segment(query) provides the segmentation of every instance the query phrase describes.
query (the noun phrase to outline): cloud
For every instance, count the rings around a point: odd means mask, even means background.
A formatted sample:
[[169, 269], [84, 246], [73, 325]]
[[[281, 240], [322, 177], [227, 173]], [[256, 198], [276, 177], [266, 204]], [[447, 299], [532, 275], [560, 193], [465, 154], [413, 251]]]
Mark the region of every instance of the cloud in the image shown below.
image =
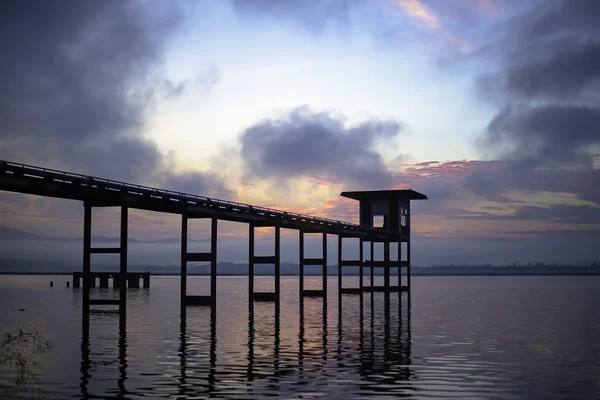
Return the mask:
[[214, 173], [206, 172], [193, 171], [181, 173], [168, 173], [162, 177], [162, 188], [173, 191], [191, 194], [196, 194], [208, 197], [223, 199], [230, 199], [236, 196], [235, 192], [227, 187], [223, 178]]
[[489, 125], [486, 136], [481, 142], [483, 148], [503, 158], [527, 162], [531, 165], [551, 167], [566, 163], [593, 168], [594, 148], [600, 144], [600, 25], [596, 23], [600, 18], [600, 3], [593, 0], [577, 1], [542, 2], [532, 9], [512, 19], [507, 25], [508, 38], [498, 45], [501, 69], [498, 73], [486, 77], [483, 82], [486, 90], [498, 82], [498, 91], [494, 92], [505, 104]]
[[389, 0], [392, 4], [400, 8], [411, 18], [416, 21], [427, 30], [435, 33], [447, 42], [458, 49], [461, 53], [469, 53], [471, 50], [471, 46], [468, 42], [454, 34], [445, 27], [443, 25], [437, 13], [433, 10], [424, 2], [420, 0]]
[[0, 3], [0, 47], [5, 57], [0, 66], [0, 158], [8, 160], [137, 183], [155, 184], [162, 182], [156, 176], [163, 173], [176, 187], [182, 185], [193, 193], [210, 195], [224, 192], [225, 183], [212, 175], [195, 172], [178, 176], [172, 172], [174, 164], [160, 152], [156, 144], [143, 136], [145, 118], [159, 95], [166, 98], [181, 95], [191, 88], [203, 87], [209, 90], [218, 79], [218, 68], [212, 64], [193, 79], [175, 83], [162, 76], [163, 51], [170, 37], [181, 25], [183, 14], [177, 2], [141, 2], [134, 0], [76, 1], [9, 1]]
[[290, 178], [305, 176], [326, 176], [356, 189], [363, 188], [388, 188], [392, 182], [392, 177], [381, 156], [375, 149], [375, 145], [378, 140], [387, 141], [397, 136], [402, 128], [398, 122], [371, 120], [352, 127], [347, 127], [343, 121], [325, 112], [314, 112], [305, 106], [294, 109], [279, 119], [270, 119], [264, 120], [246, 129], [241, 136], [241, 155], [248, 173], [249, 177], [272, 179], [283, 182]]
[[351, 10], [353, 6], [363, 3], [363, 0], [327, 0], [311, 2], [300, 0], [272, 1], [271, 0], [233, 0], [233, 6], [234, 10], [238, 15], [245, 16], [267, 16], [278, 20], [285, 19], [297, 22], [314, 32], [321, 32], [332, 22], [336, 23], [340, 26], [344, 26], [349, 23]]
[[590, 155], [586, 153], [590, 145], [600, 144], [600, 108], [582, 107], [567, 105], [548, 105], [527, 107], [512, 108], [508, 107], [495, 117], [489, 124], [486, 146], [498, 148], [508, 143], [510, 147], [504, 155], [520, 161], [549, 164], [553, 162], [575, 162], [584, 156], [590, 164]]

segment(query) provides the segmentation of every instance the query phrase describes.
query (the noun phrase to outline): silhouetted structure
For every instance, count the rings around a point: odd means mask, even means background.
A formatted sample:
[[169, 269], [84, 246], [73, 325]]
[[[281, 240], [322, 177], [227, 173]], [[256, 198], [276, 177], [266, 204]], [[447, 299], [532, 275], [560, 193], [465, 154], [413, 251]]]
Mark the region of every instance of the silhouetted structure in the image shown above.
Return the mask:
[[[99, 279], [99, 288], [109, 288], [110, 279], [112, 279], [114, 289], [115, 288], [119, 288], [121, 282], [120, 273], [106, 272], [90, 272], [88, 276], [90, 287], [96, 287], [96, 280]], [[126, 280], [128, 288], [140, 288], [140, 278], [143, 282], [143, 288], [150, 288], [150, 272], [144, 273], [128, 272], [126, 275]], [[78, 289], [81, 285], [81, 280], [83, 276], [83, 272], [73, 272], [73, 287]]]
[[[360, 225], [333, 220], [154, 188], [9, 162], [0, 161], [0, 190], [18, 192], [50, 197], [84, 201], [83, 314], [89, 313], [90, 304], [119, 304], [119, 311], [125, 315], [127, 291], [128, 215], [129, 208], [177, 214], [182, 216], [181, 269], [181, 307], [182, 313], [187, 305], [216, 305], [217, 253], [218, 220], [249, 223], [249, 301], [274, 301], [279, 308], [280, 294], [280, 228], [296, 229], [300, 231], [300, 296], [327, 296], [327, 234], [339, 235], [338, 265], [339, 293], [361, 293], [365, 291], [410, 291], [410, 200], [426, 199], [426, 196], [412, 190], [399, 190], [343, 192], [342, 196], [358, 200], [360, 204]], [[91, 256], [97, 253], [117, 253], [121, 259], [118, 277], [114, 282], [120, 290], [119, 300], [90, 299], [90, 289], [92, 285]], [[94, 207], [121, 207], [121, 225], [120, 246], [112, 248], [93, 247], [91, 241], [92, 211]], [[209, 295], [187, 295], [187, 262], [209, 262], [211, 266], [211, 289]], [[211, 220], [211, 246], [209, 252], [188, 252], [188, 219], [203, 218]], [[254, 252], [254, 231], [255, 227], [275, 227], [275, 247], [273, 256], [256, 256]], [[254, 291], [254, 264], [274, 264], [275, 291], [267, 293]], [[318, 290], [304, 290], [304, 265], [321, 265], [323, 273], [322, 288]], [[306, 258], [304, 254], [304, 235], [308, 233], [320, 233], [323, 238], [323, 249], [321, 258]], [[403, 285], [399, 275], [398, 286], [390, 286], [390, 269], [393, 265], [390, 256], [390, 243], [398, 243], [398, 254], [397, 267], [401, 275], [402, 268], [406, 268], [407, 285]], [[356, 266], [361, 269], [360, 288], [342, 288], [342, 268], [346, 266]], [[358, 260], [342, 260], [342, 239], [351, 237], [360, 239], [360, 256]], [[385, 268], [385, 282], [383, 286], [374, 286], [373, 269], [377, 267]], [[374, 260], [374, 245], [378, 242], [384, 243], [384, 260]], [[363, 266], [371, 268], [371, 285], [366, 288], [363, 284]], [[363, 246], [365, 242], [371, 245], [370, 260], [363, 260]], [[402, 259], [402, 243], [407, 243], [406, 259]], [[107, 278], [100, 275], [101, 285], [107, 284]], [[135, 285], [136, 278], [132, 276], [128, 286]]]

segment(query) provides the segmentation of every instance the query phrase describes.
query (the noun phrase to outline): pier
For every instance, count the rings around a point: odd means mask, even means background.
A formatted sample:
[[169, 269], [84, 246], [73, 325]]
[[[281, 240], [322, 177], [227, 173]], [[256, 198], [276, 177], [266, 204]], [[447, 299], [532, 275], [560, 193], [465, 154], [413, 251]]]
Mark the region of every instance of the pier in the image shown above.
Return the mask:
[[[140, 273], [129, 274], [127, 269], [129, 209], [137, 209], [181, 215], [181, 310], [183, 314], [188, 306], [217, 306], [217, 252], [218, 224], [220, 220], [247, 223], [249, 228], [249, 268], [248, 272], [249, 302], [260, 301], [274, 302], [278, 309], [280, 300], [281, 228], [299, 230], [299, 297], [327, 297], [327, 235], [338, 235], [338, 294], [361, 295], [365, 292], [411, 292], [410, 269], [411, 264], [410, 235], [410, 201], [428, 199], [425, 195], [413, 190], [342, 191], [341, 196], [359, 201], [359, 224], [306, 215], [127, 183], [0, 160], [0, 190], [64, 199], [81, 201], [84, 207], [83, 260], [83, 272], [73, 275], [74, 288], [82, 277], [84, 316], [89, 314], [90, 306], [95, 304], [118, 305], [120, 314], [125, 315], [127, 302], [127, 287], [139, 287]], [[120, 207], [121, 213], [119, 248], [93, 247], [91, 234], [93, 209], [99, 207]], [[188, 252], [188, 220], [197, 218], [210, 219], [211, 246], [209, 252]], [[209, 293], [187, 294], [187, 266], [188, 262], [208, 262], [211, 267]], [[272, 256], [255, 256], [254, 239], [255, 228], [274, 227], [275, 243]], [[254, 287], [254, 269], [256, 264], [270, 264], [274, 266], [274, 292], [255, 292]], [[92, 254], [119, 254], [119, 273], [91, 273]], [[106, 300], [90, 298], [90, 289], [99, 277], [101, 287], [107, 286], [110, 276], [113, 280], [113, 287], [119, 288], [119, 300]], [[308, 290], [304, 288], [304, 266], [322, 266], [322, 288]], [[305, 258], [304, 244], [305, 234], [322, 234], [322, 255], [317, 258]], [[359, 268], [359, 287], [343, 287], [343, 270], [347, 267]], [[350, 260], [343, 259], [343, 247], [349, 238], [358, 239], [359, 258]], [[378, 267], [384, 271], [384, 285], [374, 285], [374, 271]], [[375, 245], [383, 245], [383, 259], [375, 260]], [[391, 268], [397, 269], [397, 284], [391, 285]], [[370, 275], [369, 286], [364, 285], [365, 268]], [[396, 245], [397, 251], [393, 261], [391, 253], [391, 244]], [[149, 284], [149, 275], [144, 280], [144, 287]]]

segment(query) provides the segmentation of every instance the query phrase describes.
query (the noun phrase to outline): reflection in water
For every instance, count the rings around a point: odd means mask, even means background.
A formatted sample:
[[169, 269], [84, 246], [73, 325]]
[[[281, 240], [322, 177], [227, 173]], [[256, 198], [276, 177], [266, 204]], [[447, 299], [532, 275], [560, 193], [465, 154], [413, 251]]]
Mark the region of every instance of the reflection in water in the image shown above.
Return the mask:
[[[176, 373], [169, 379], [156, 378], [142, 388], [135, 388], [131, 380], [127, 386], [127, 335], [124, 315], [119, 318], [118, 357], [118, 377], [118, 391], [114, 392], [115, 397], [164, 395], [169, 394], [178, 398], [188, 398], [211, 395], [227, 398], [262, 398], [266, 396], [315, 396], [319, 397], [388, 395], [399, 396], [410, 394], [410, 387], [406, 382], [412, 377], [410, 353], [410, 301], [406, 295], [372, 293], [364, 296], [348, 296], [338, 302], [337, 326], [330, 333], [338, 335], [335, 341], [330, 341], [327, 303], [325, 299], [306, 297], [300, 306], [296, 341], [289, 328], [296, 329], [295, 323], [288, 321], [282, 329], [280, 308], [270, 303], [254, 303], [249, 306], [248, 313], [247, 336], [243, 344], [247, 349], [245, 356], [239, 357], [237, 352], [226, 351], [238, 337], [234, 332], [217, 333], [217, 321], [216, 308], [189, 308], [181, 315], [177, 354], [173, 361], [167, 361]], [[94, 359], [101, 356], [90, 351], [90, 322], [84, 320], [81, 347], [81, 395], [85, 398], [91, 397], [90, 384], [98, 374], [103, 381], [107, 378], [107, 374], [89, 373], [99, 365]], [[226, 341], [219, 353], [216, 338]], [[399, 304], [392, 312], [390, 296]], [[129, 360], [129, 366], [141, 368]]]
[[119, 378], [118, 383], [119, 393], [118, 398], [122, 398], [127, 392], [125, 386], [125, 382], [127, 378], [127, 371], [126, 373], [127, 365], [126, 357], [127, 353], [127, 344], [126, 321], [126, 313], [119, 314], [119, 337], [118, 341], [119, 351]]
[[118, 316], [119, 323], [118, 330], [118, 366], [119, 376], [117, 382], [118, 390], [117, 398], [123, 398], [128, 393], [125, 386], [125, 382], [127, 379], [127, 344], [126, 321], [126, 313], [102, 312], [104, 311], [96, 312], [91, 312], [83, 315], [82, 320], [81, 360], [81, 367], [80, 390], [83, 398], [90, 398], [89, 388], [91, 375], [90, 371], [93, 365], [99, 364], [92, 361], [90, 356], [91, 352], [90, 347], [90, 320], [96, 316]]
[[[359, 320], [356, 326], [345, 323], [348, 319], [342, 306], [338, 318], [338, 346], [343, 347], [339, 350], [338, 361], [338, 371], [346, 366], [356, 364], [358, 372], [363, 380], [371, 384], [360, 386], [366, 397], [376, 392], [402, 397], [410, 396], [411, 386], [407, 384], [412, 374], [410, 367], [411, 360], [410, 298], [406, 293], [397, 295], [399, 299], [395, 312], [391, 313], [391, 298], [397, 294], [381, 293], [372, 293], [354, 300], [360, 304]], [[353, 345], [352, 338], [358, 336], [358, 353]], [[365, 303], [369, 312], [365, 314]]]
[[[180, 376], [178, 380], [178, 395], [184, 398], [190, 395], [197, 395], [201, 393], [213, 393], [215, 386], [216, 375], [217, 347], [216, 331], [217, 325], [216, 312], [216, 308], [214, 305], [208, 309], [210, 322], [209, 326], [208, 341], [204, 341], [187, 330], [189, 320], [194, 324], [190, 326], [196, 326], [199, 318], [201, 323], [206, 316], [207, 309], [191, 307], [187, 310], [181, 313], [180, 330], [179, 362], [180, 370]], [[206, 376], [205, 383], [198, 384], [198, 380], [202, 381], [205, 379], [200, 378], [206, 371], [204, 362], [199, 364], [195, 362], [194, 358], [199, 355], [202, 357], [208, 353], [208, 363], [209, 367]], [[208, 352], [206, 348], [206, 342], [208, 342]], [[193, 360], [188, 365], [189, 359]]]

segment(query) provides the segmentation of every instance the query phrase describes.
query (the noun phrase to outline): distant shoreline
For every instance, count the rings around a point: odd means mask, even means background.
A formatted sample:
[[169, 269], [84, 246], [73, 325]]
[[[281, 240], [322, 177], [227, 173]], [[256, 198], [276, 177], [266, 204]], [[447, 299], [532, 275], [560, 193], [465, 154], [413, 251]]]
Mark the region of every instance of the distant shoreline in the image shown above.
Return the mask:
[[[600, 276], [600, 272], [593, 272], [589, 271], [581, 272], [574, 271], [572, 272], [505, 272], [488, 273], [484, 272], [478, 273], [442, 273], [438, 272], [426, 273], [412, 273], [411, 276], [433, 276], [437, 277], [442, 276]], [[0, 275], [29, 275], [38, 276], [42, 275], [63, 276], [72, 276], [72, 273], [62, 272], [18, 272], [2, 271]], [[180, 276], [179, 273], [150, 272], [150, 276]], [[247, 274], [239, 274], [226, 273], [222, 274], [218, 274], [219, 277], [247, 277]], [[209, 278], [210, 274], [204, 273], [188, 273], [187, 276], [205, 276]], [[304, 273], [305, 276], [321, 277], [321, 273]], [[343, 277], [358, 277], [358, 274], [344, 274]], [[274, 276], [271, 274], [255, 273], [255, 276]], [[281, 273], [281, 276], [300, 276], [297, 274]], [[131, 273], [144, 273], [149, 271], [127, 271]], [[334, 274], [331, 273], [327, 276], [336, 277], [338, 273]], [[375, 277], [383, 277], [383, 274], [376, 274]], [[369, 278], [369, 274], [364, 274], [365, 279]], [[394, 274], [391, 277], [398, 276]]]

